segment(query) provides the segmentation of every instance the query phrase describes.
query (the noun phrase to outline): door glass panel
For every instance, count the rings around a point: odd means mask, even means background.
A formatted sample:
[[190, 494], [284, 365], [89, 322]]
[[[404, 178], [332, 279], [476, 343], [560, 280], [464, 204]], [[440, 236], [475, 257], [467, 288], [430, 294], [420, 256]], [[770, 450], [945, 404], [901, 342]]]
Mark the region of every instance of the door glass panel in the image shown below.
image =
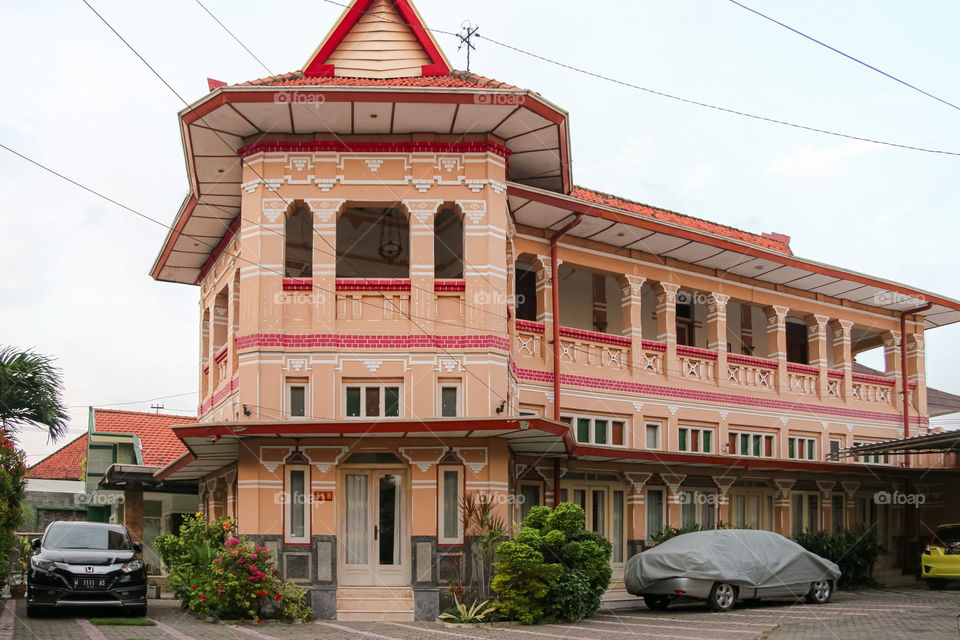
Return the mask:
[[525, 519], [527, 515], [534, 506], [539, 506], [540, 496], [540, 487], [536, 484], [524, 484], [520, 486], [522, 500], [521, 507], [521, 522]]
[[696, 492], [687, 490], [681, 492], [681, 527], [687, 527], [696, 523]]
[[592, 530], [604, 537], [605, 535], [605, 490], [594, 490], [592, 493], [592, 507], [593, 525]]
[[646, 515], [646, 536], [648, 540], [662, 531], [663, 527], [663, 490], [648, 490], [647, 495], [646, 503], [647, 508]]
[[290, 386], [290, 417], [305, 417], [305, 386]]
[[623, 562], [624, 548], [624, 492], [615, 490], [613, 493], [613, 506], [612, 539], [613, 550], [612, 557], [612, 561], [616, 563]]
[[378, 552], [380, 565], [400, 565], [399, 541], [400, 523], [400, 477], [396, 475], [380, 475], [379, 480], [379, 497]]
[[573, 493], [574, 495], [574, 503], [578, 505], [586, 511], [586, 490], [579, 490], [575, 489]]
[[289, 514], [290, 514], [290, 536], [294, 538], [304, 538], [305, 493], [304, 488], [305, 479], [304, 481], [305, 472], [302, 470], [290, 470], [290, 498], [291, 502]]
[[803, 509], [804, 503], [802, 494], [794, 494], [792, 500], [792, 535], [795, 537], [804, 532], [803, 521]]
[[458, 389], [455, 387], [442, 387], [441, 392], [441, 417], [457, 417], [457, 393]]
[[345, 529], [346, 537], [345, 560], [347, 565], [364, 565], [368, 563], [369, 536], [368, 503], [368, 478], [366, 474], [346, 474], [346, 516]]

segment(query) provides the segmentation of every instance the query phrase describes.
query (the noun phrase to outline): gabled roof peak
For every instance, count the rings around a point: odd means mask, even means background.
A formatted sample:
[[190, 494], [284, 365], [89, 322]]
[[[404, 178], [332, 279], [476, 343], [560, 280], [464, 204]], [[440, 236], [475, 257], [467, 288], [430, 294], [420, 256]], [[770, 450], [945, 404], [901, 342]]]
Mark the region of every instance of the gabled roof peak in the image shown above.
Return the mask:
[[353, 0], [302, 69], [306, 77], [329, 77], [392, 78], [448, 75], [452, 67], [410, 0]]

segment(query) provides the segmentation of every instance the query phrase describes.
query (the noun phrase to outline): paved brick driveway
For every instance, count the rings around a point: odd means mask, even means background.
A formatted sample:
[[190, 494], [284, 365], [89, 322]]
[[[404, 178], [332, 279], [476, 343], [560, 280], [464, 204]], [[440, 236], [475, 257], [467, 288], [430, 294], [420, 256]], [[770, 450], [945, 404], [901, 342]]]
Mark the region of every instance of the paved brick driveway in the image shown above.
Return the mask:
[[642, 606], [599, 612], [596, 617], [573, 625], [511, 626], [494, 628], [448, 627], [434, 623], [348, 622], [320, 622], [304, 625], [261, 624], [236, 626], [206, 623], [182, 612], [174, 601], [151, 601], [149, 616], [158, 622], [157, 627], [95, 627], [81, 616], [61, 615], [48, 619], [25, 619], [22, 601], [16, 607], [8, 600], [0, 618], [0, 640], [304, 640], [320, 638], [332, 640], [607, 640], [649, 639], [684, 640], [812, 640], [959, 639], [956, 618], [960, 611], [960, 589], [933, 593], [920, 586], [893, 590], [876, 590], [835, 594], [832, 604], [821, 606], [781, 603], [766, 603], [740, 607], [727, 614], [711, 614], [698, 605], [676, 606], [665, 612], [653, 612]]

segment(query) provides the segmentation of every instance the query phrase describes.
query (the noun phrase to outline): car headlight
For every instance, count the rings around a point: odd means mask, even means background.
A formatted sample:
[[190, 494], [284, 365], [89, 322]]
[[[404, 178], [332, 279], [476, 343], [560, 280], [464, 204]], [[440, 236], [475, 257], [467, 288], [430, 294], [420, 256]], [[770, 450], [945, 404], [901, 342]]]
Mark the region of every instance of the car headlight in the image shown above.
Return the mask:
[[35, 568], [40, 569], [46, 571], [50, 571], [58, 566], [56, 562], [41, 559], [35, 556], [31, 558], [31, 562]]
[[121, 568], [124, 572], [129, 573], [140, 570], [144, 565], [142, 560], [138, 559], [134, 559], [123, 564]]

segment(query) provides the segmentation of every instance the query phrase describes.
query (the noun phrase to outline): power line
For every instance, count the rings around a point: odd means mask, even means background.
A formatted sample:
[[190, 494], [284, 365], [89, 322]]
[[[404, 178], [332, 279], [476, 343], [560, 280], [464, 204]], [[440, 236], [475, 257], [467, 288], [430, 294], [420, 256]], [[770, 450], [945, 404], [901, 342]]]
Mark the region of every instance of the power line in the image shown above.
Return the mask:
[[[549, 58], [477, 33], [475, 37], [515, 52], [567, 70], [615, 84], [679, 102], [755, 120], [831, 136], [908, 150], [950, 156], [960, 156], [960, 152], [896, 143], [869, 137], [854, 135], [752, 113], [654, 89], [581, 68]], [[438, 29], [430, 29], [424, 25], [423, 28], [433, 33], [438, 33], [454, 37], [459, 39], [459, 34]], [[378, 16], [379, 19], [414, 28], [419, 26]], [[334, 0], [322, 0], [327, 3], [343, 7], [351, 6]], [[366, 15], [371, 12], [363, 11]]]
[[954, 109], [960, 110], [960, 106], [954, 104], [876, 67], [798, 30], [786, 24], [760, 12], [735, 0], [728, 0], [732, 3], [762, 18], [780, 26], [800, 36], [836, 53], [856, 63], [882, 75], [900, 84]]
[[69, 408], [103, 407], [120, 406], [139, 404], [160, 400], [176, 398], [197, 394], [197, 391], [193, 391], [183, 393], [150, 398], [138, 401], [131, 401], [108, 403], [85, 404], [79, 405], [69, 405]]
[[210, 11], [200, 0], [196, 0], [197, 4], [215, 21], [248, 53], [252, 57], [266, 70], [268, 74], [273, 75], [273, 73], [262, 60], [255, 55], [233, 32]]

